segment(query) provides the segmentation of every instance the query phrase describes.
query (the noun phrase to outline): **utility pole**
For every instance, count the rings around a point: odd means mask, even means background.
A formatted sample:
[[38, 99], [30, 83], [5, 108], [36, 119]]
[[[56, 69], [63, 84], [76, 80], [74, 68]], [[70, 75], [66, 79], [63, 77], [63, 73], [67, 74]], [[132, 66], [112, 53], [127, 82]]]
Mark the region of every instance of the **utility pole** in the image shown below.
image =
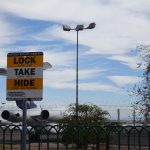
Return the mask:
[[120, 109], [117, 109], [118, 122], [120, 122]]
[[136, 121], [136, 116], [135, 107], [133, 110], [133, 124], [135, 127]]

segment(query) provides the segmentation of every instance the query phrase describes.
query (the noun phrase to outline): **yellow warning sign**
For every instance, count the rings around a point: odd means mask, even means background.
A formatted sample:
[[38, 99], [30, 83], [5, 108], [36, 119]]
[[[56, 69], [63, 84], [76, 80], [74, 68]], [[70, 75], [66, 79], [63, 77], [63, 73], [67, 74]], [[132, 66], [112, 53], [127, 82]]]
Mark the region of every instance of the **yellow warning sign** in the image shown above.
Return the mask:
[[[7, 58], [7, 84], [6, 89], [7, 87], [7, 92], [6, 99], [9, 100], [14, 100], [31, 99], [41, 100], [43, 96], [42, 97], [43, 91], [42, 93], [43, 87], [43, 52], [24, 52], [20, 53], [8, 53]], [[22, 93], [24, 94], [19, 94]]]
[[41, 56], [8, 56], [7, 61], [7, 67], [42, 67], [43, 65], [43, 55], [39, 55]]
[[21, 89], [26, 90], [32, 89], [36, 90], [40, 90], [41, 89], [42, 91], [43, 87], [43, 79], [41, 78], [33, 78], [35, 79], [31, 78], [30, 79], [28, 78], [26, 79], [7, 79], [7, 90], [23, 90]]

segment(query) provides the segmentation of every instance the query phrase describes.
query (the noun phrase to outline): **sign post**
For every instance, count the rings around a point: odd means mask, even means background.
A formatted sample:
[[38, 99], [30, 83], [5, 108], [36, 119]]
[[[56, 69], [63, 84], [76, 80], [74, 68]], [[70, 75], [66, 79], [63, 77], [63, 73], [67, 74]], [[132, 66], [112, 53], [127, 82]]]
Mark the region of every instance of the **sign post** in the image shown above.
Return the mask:
[[9, 101], [22, 101], [23, 105], [23, 114], [22, 129], [23, 127], [22, 134], [22, 150], [25, 150], [26, 148], [26, 124], [27, 106], [27, 102], [28, 100], [32, 100], [37, 101], [42, 100], [43, 96], [43, 52], [24, 52], [20, 53], [8, 53], [7, 58], [7, 86], [6, 99]]
[[23, 111], [23, 115], [22, 128], [22, 137], [21, 150], [26, 150], [26, 136], [27, 126], [26, 122], [27, 114], [27, 101], [25, 100], [23, 100], [23, 109], [24, 107]]

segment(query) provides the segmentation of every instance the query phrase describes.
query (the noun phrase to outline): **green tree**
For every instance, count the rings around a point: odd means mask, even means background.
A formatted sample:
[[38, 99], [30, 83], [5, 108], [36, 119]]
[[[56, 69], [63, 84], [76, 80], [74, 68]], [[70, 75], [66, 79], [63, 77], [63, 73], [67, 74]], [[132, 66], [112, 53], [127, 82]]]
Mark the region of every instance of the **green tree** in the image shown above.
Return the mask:
[[[70, 103], [69, 108], [64, 117], [60, 122], [61, 124], [66, 125], [66, 127], [63, 133], [63, 143], [66, 144], [76, 143], [76, 146], [80, 147], [83, 146], [87, 147], [87, 144], [95, 144], [96, 141], [100, 141], [96, 138], [101, 137], [100, 139], [101, 143], [103, 139], [104, 141], [105, 135], [105, 131], [103, 130], [104, 124], [105, 126], [108, 120], [107, 117], [109, 114], [107, 111], [103, 110], [99, 107], [97, 105], [89, 104], [82, 104], [78, 105], [78, 118], [77, 120], [76, 113], [76, 106], [75, 104], [71, 104]], [[101, 125], [102, 127], [102, 128], [100, 127]]]
[[141, 67], [145, 70], [142, 71], [144, 71], [142, 75], [142, 81], [141, 83], [134, 86], [133, 90], [133, 94], [138, 97], [138, 99], [133, 105], [134, 108], [138, 110], [139, 110], [139, 116], [141, 116], [141, 118], [139, 118], [147, 123], [149, 123], [150, 121], [150, 46], [148, 46], [142, 45], [137, 48], [137, 49], [139, 53], [141, 58], [142, 58], [142, 62], [138, 64], [138, 68], [142, 68]]
[[70, 103], [69, 108], [64, 117], [61, 121], [63, 123], [71, 124], [86, 125], [102, 125], [106, 124], [107, 120], [107, 116], [110, 116], [109, 115], [108, 111], [104, 110], [103, 110], [99, 107], [97, 105], [91, 104], [79, 104], [78, 107], [78, 119], [77, 121], [76, 112], [76, 106], [75, 104], [71, 104]]

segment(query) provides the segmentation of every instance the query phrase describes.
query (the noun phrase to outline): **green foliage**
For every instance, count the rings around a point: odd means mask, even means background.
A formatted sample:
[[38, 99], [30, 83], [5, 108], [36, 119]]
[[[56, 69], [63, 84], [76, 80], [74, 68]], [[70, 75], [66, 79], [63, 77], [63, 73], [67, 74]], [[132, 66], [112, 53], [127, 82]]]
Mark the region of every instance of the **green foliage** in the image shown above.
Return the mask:
[[75, 104], [71, 104], [66, 114], [62, 120], [59, 122], [64, 125], [65, 124], [67, 125], [66, 128], [63, 133], [63, 141], [65, 144], [76, 143], [77, 147], [84, 146], [86, 147], [87, 144], [95, 144], [96, 141], [100, 141], [103, 142], [105, 138], [105, 132], [103, 129], [104, 125], [108, 124], [108, 121], [107, 116], [109, 116], [109, 113], [106, 111], [97, 106], [92, 104], [88, 105], [86, 104], [78, 105], [78, 118], [77, 120], [76, 113], [76, 106]]
[[70, 104], [69, 107], [68, 111], [64, 117], [61, 121], [61, 123], [73, 124], [84, 125], [104, 125], [107, 121], [107, 117], [109, 114], [107, 111], [103, 110], [99, 107], [96, 105], [91, 104], [89, 105], [86, 104], [78, 105], [78, 118], [77, 120], [76, 111], [76, 105], [74, 104]]

